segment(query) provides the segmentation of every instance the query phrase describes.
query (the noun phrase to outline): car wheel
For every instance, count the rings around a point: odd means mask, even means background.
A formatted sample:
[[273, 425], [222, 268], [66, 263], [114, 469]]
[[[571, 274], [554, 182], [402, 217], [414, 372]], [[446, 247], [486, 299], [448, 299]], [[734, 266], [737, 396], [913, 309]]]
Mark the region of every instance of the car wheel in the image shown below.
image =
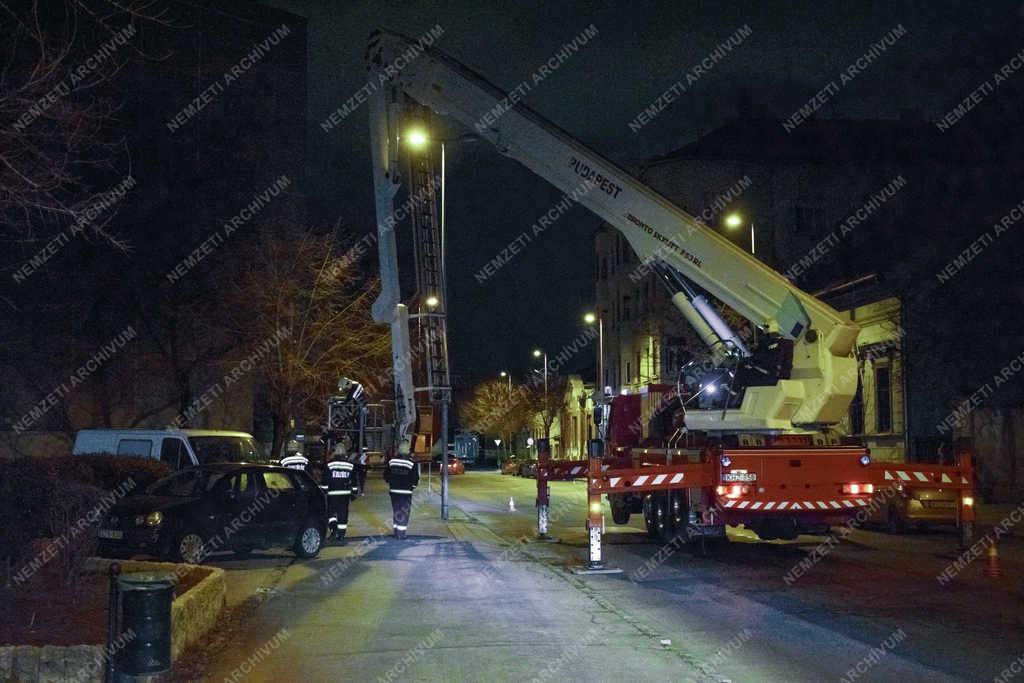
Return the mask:
[[901, 534], [905, 532], [905, 523], [898, 511], [894, 506], [890, 506], [889, 508], [886, 527], [888, 532], [892, 534]]
[[172, 556], [175, 561], [193, 564], [199, 564], [207, 555], [204, 542], [202, 538], [199, 534], [189, 531], [185, 531], [178, 534], [171, 549]]
[[314, 557], [319, 554], [324, 540], [323, 533], [318, 524], [313, 521], [308, 521], [302, 528], [299, 533], [294, 545], [294, 551], [297, 556], [308, 559]]

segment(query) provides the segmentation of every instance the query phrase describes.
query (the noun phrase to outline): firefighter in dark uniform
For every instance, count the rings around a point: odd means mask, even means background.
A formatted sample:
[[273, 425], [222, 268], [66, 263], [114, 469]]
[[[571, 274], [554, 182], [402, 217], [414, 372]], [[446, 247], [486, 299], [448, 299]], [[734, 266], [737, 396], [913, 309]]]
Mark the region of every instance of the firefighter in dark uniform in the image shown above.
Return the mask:
[[393, 524], [394, 534], [397, 539], [404, 539], [407, 532], [411, 510], [412, 494], [419, 482], [419, 474], [417, 466], [410, 458], [411, 447], [408, 441], [404, 441], [399, 445], [398, 454], [389, 460], [384, 471], [384, 478], [388, 482], [393, 511]]
[[368, 468], [368, 447], [363, 446], [354, 462], [357, 486], [355, 487], [359, 496], [365, 495], [366, 489], [366, 479]]
[[293, 452], [288, 452], [284, 458], [282, 458], [280, 462], [281, 466], [292, 469], [300, 470], [308, 473], [309, 461], [302, 453], [295, 451]]
[[347, 532], [349, 509], [354, 481], [353, 472], [354, 466], [349, 460], [347, 452], [342, 444], [338, 444], [335, 448], [325, 467], [321, 488], [326, 484], [326, 490], [328, 509], [328, 527], [333, 530], [333, 539], [343, 541]]

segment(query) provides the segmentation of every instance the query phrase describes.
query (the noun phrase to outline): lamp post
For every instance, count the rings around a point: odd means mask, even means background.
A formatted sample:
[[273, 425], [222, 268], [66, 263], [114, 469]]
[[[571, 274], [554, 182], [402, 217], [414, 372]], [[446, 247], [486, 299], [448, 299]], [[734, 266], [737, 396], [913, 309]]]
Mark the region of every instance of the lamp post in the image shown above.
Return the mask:
[[585, 323], [592, 325], [597, 324], [598, 330], [599, 342], [598, 347], [597, 388], [599, 397], [603, 395], [604, 378], [603, 365], [603, 319], [598, 315], [589, 311], [583, 318]]
[[[734, 229], [740, 228], [744, 222], [742, 215], [736, 212], [733, 212], [726, 215], [723, 222], [727, 228]], [[752, 256], [756, 254], [755, 247], [755, 226], [753, 220], [750, 223], [750, 248]]]
[[536, 348], [533, 352], [533, 357], [538, 358], [543, 357], [544, 399], [544, 412], [543, 417], [545, 429], [545, 438], [549, 438], [548, 415], [549, 410], [548, 395], [548, 356], [546, 352]]

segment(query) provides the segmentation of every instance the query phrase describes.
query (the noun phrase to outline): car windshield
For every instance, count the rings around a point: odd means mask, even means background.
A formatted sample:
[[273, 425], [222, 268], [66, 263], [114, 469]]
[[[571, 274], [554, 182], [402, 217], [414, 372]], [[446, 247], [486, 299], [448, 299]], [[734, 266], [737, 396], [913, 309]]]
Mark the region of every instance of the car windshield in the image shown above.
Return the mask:
[[231, 436], [190, 436], [189, 440], [192, 445], [200, 464], [207, 464], [231, 462], [267, 462], [259, 445], [251, 437]]
[[194, 495], [199, 480], [203, 478], [203, 474], [197, 470], [190, 469], [172, 475], [159, 480], [150, 485], [146, 491], [149, 495], [162, 496], [187, 497]]

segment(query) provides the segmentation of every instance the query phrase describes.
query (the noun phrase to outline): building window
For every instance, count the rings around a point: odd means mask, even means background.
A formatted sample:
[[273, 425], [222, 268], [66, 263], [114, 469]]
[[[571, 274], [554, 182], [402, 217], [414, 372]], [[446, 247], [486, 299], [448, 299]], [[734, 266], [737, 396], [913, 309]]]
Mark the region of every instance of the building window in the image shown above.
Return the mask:
[[636, 366], [637, 372], [637, 377], [638, 381], [643, 381], [643, 377], [641, 361], [641, 356], [640, 352], [636, 352], [635, 357]]
[[892, 431], [892, 396], [891, 371], [889, 365], [880, 365], [875, 368], [876, 429], [876, 433], [887, 433]]
[[850, 428], [851, 434], [856, 435], [864, 434], [864, 412], [862, 388], [859, 382], [856, 392], [851, 402], [849, 410], [850, 414]]
[[632, 382], [631, 364], [628, 360], [626, 363], [626, 383], [628, 384]]

